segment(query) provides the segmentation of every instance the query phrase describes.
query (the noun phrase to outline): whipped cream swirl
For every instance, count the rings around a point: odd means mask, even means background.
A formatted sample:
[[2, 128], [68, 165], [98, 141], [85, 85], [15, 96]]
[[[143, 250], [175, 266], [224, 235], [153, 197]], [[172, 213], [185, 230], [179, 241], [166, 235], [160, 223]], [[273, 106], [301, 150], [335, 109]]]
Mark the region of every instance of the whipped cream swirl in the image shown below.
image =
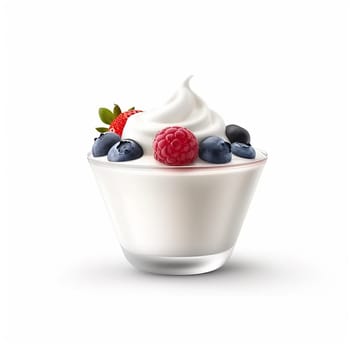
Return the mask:
[[167, 103], [161, 107], [156, 109], [138, 113], [130, 117], [127, 122], [123, 132], [123, 138], [128, 138], [133, 139], [139, 143], [142, 147], [145, 155], [149, 155], [153, 154], [152, 145], [155, 136], [157, 132], [167, 127], [174, 126], [179, 126], [187, 128], [193, 132], [197, 138], [199, 142], [203, 139], [209, 136], [216, 136], [225, 137], [225, 124], [222, 118], [216, 113], [208, 108], [204, 101], [193, 92], [189, 86], [189, 82], [192, 76], [189, 76], [183, 83], [173, 97], [169, 99]]

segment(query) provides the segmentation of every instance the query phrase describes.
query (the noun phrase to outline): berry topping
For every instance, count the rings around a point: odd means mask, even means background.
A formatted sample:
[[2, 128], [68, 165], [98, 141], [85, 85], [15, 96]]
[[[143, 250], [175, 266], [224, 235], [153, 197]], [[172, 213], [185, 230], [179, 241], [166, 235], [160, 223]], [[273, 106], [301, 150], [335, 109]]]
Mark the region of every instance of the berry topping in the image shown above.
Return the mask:
[[102, 122], [108, 125], [110, 127], [97, 127], [96, 130], [103, 133], [109, 131], [117, 134], [121, 137], [125, 126], [127, 121], [130, 116], [143, 111], [137, 110], [133, 107], [128, 110], [129, 111], [122, 112], [119, 106], [115, 103], [113, 110], [113, 112], [106, 108], [99, 108], [99, 116]]
[[154, 139], [153, 144], [154, 155], [155, 159], [167, 165], [184, 165], [192, 163], [198, 157], [198, 142], [194, 134], [189, 130], [182, 127], [174, 126], [172, 127], [168, 127], [157, 133]]
[[248, 144], [250, 143], [250, 136], [249, 132], [245, 129], [237, 125], [231, 124], [232, 125], [227, 125], [225, 130], [227, 138], [228, 138], [231, 143], [238, 142]]
[[245, 143], [234, 142], [231, 147], [232, 151], [233, 154], [240, 157], [250, 159], [254, 159], [256, 155], [256, 152], [254, 148], [250, 145], [244, 144]]
[[130, 139], [124, 139], [126, 140], [122, 140], [111, 147], [108, 153], [107, 158], [109, 161], [116, 162], [120, 162], [133, 160], [139, 158], [143, 155], [143, 150], [141, 146], [135, 141]]
[[98, 157], [107, 155], [108, 152], [113, 145], [120, 141], [120, 137], [117, 134], [109, 132], [108, 133], [102, 134], [97, 138], [96, 138], [92, 148], [92, 152], [93, 156]]
[[123, 130], [129, 117], [137, 113], [142, 112], [141, 110], [129, 110], [118, 115], [111, 123], [109, 129], [110, 131], [122, 136]]
[[209, 136], [200, 142], [199, 149], [199, 157], [203, 160], [212, 163], [221, 164], [230, 162], [232, 158], [231, 147], [230, 143], [227, 142], [223, 139], [219, 137], [215, 136]]

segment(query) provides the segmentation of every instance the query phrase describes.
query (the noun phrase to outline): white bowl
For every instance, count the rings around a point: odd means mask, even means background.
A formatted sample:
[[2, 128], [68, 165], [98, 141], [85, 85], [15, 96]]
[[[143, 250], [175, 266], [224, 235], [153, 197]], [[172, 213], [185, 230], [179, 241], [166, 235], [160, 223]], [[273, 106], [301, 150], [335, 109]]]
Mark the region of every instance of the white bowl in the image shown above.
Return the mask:
[[205, 273], [220, 268], [230, 256], [243, 222], [257, 183], [267, 158], [266, 152], [258, 151], [259, 157], [255, 160], [243, 160], [236, 157], [231, 163], [218, 165], [201, 162], [188, 166], [165, 166], [150, 159], [116, 163], [107, 161], [105, 157], [96, 158], [89, 154], [88, 158], [110, 215], [121, 246], [128, 261], [138, 269], [155, 273], [181, 275]]

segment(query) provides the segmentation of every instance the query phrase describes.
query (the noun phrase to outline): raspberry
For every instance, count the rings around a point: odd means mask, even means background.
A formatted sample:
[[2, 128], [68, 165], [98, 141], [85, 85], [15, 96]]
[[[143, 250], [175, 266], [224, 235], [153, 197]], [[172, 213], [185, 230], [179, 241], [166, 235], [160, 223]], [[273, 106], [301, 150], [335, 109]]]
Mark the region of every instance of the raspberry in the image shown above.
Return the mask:
[[192, 163], [198, 157], [198, 142], [194, 134], [189, 130], [182, 127], [174, 126], [172, 127], [168, 127], [157, 133], [154, 139], [153, 144], [154, 155], [155, 159], [167, 165], [184, 165]]
[[109, 131], [113, 132], [119, 135], [120, 136], [122, 136], [123, 130], [126, 124], [127, 120], [130, 116], [143, 111], [139, 110], [130, 110], [119, 114], [111, 123], [109, 129]]

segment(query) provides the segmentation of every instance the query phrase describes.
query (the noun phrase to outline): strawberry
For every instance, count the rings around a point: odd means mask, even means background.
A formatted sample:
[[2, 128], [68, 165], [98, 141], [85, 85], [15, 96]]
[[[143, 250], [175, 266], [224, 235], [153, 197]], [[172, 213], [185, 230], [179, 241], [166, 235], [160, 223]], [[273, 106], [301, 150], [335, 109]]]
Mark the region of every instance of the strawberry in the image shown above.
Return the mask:
[[130, 111], [123, 112], [118, 115], [111, 123], [109, 129], [109, 131], [113, 132], [119, 135], [120, 136], [122, 136], [123, 130], [126, 124], [127, 120], [130, 116], [143, 111], [139, 110], [128, 110]]
[[129, 111], [122, 112], [119, 106], [115, 104], [114, 107], [113, 112], [106, 108], [99, 108], [99, 116], [102, 122], [108, 125], [110, 127], [99, 127], [95, 129], [101, 133], [109, 131], [117, 134], [121, 137], [128, 118], [132, 115], [143, 111], [137, 110], [133, 107], [128, 110]]

